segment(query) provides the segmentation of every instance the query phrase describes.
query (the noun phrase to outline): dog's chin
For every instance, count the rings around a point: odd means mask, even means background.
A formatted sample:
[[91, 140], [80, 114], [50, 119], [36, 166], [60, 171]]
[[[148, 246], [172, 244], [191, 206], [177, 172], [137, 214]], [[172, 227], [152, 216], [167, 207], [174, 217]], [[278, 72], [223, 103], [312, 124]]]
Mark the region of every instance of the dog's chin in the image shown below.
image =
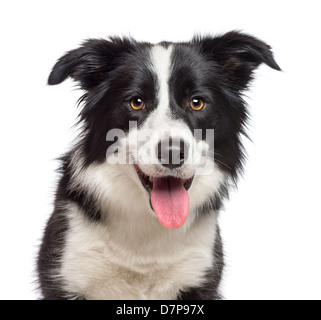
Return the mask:
[[177, 177], [176, 175], [164, 174], [163, 175], [159, 174], [152, 176], [145, 174], [139, 166], [140, 165], [135, 164], [134, 166], [137, 174], [142, 185], [149, 194], [152, 192], [154, 184], [154, 180], [156, 177], [159, 178], [165, 178], [177, 180], [180, 180], [187, 192], [189, 190], [192, 184], [194, 178], [194, 174], [193, 176], [189, 178], [185, 178]]

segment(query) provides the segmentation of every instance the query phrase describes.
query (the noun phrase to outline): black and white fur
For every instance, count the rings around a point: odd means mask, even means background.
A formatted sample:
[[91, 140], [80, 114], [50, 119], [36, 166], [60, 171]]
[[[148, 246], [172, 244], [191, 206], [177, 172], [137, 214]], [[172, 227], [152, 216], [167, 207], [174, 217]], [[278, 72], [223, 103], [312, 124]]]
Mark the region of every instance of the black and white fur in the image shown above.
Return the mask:
[[[54, 211], [47, 224], [38, 258], [38, 271], [40, 288], [44, 299], [216, 299], [220, 297], [218, 289], [223, 267], [222, 245], [217, 220], [218, 213], [231, 182], [235, 183], [242, 168], [244, 157], [240, 136], [245, 134], [245, 127], [248, 115], [241, 93], [247, 88], [255, 69], [263, 62], [275, 70], [280, 70], [268, 45], [252, 36], [235, 31], [220, 36], [196, 37], [188, 43], [172, 43], [164, 42], [157, 44], [143, 43], [127, 38], [92, 39], [85, 42], [77, 49], [67, 52], [54, 66], [48, 81], [50, 85], [59, 84], [69, 77], [75, 80], [85, 92], [80, 100], [82, 107], [80, 115], [81, 133], [73, 148], [61, 158], [60, 180], [56, 194]], [[133, 164], [109, 164], [106, 160], [106, 151], [115, 141], [106, 141], [106, 133], [113, 128], [121, 128], [127, 135], [118, 141], [120, 150], [126, 150], [134, 132], [139, 135], [143, 129], [156, 129], [190, 144], [201, 146], [197, 150], [207, 149], [205, 139], [196, 142], [193, 136], [193, 129], [215, 129], [214, 155], [208, 159], [212, 169], [208, 175], [198, 175], [197, 171], [203, 155], [199, 150], [199, 161], [184, 165], [178, 169], [165, 168], [160, 163], [152, 165], [141, 163], [139, 159], [135, 159], [141, 171], [148, 176], [171, 175], [184, 179], [194, 178], [188, 193], [190, 198], [190, 210], [185, 224], [177, 229], [167, 229], [159, 223], [150, 205], [150, 195], [140, 180]], [[158, 144], [158, 139], [136, 144], [145, 158], [152, 157], [151, 144]], [[188, 103], [194, 96], [201, 97], [207, 103], [201, 111], [192, 110]], [[133, 110], [130, 106], [131, 99], [138, 96], [144, 100], [146, 106], [141, 110]], [[138, 121], [137, 130], [129, 130], [129, 121]]]

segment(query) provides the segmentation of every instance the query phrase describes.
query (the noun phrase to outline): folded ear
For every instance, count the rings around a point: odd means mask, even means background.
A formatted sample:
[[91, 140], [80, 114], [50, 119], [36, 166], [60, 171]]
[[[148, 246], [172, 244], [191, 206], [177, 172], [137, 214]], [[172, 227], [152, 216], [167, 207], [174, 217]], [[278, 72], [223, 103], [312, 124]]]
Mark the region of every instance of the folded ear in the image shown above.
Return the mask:
[[208, 54], [217, 63], [220, 72], [229, 85], [239, 90], [242, 90], [246, 88], [252, 78], [253, 71], [262, 63], [263, 63], [276, 70], [281, 70], [273, 57], [273, 54], [269, 45], [262, 41], [252, 36], [241, 33], [237, 31], [232, 31], [221, 36], [215, 37], [209, 37], [194, 39], [195, 42], [201, 45], [201, 49], [204, 54]]
[[79, 82], [82, 88], [89, 89], [95, 86], [105, 79], [107, 74], [112, 68], [116, 57], [119, 57], [120, 53], [125, 51], [124, 48], [128, 49], [132, 43], [129, 39], [112, 38], [109, 40], [102, 40], [90, 39], [83, 43], [82, 46], [77, 49], [69, 51], [57, 61], [50, 74], [48, 80], [48, 85], [55, 85], [61, 83], [68, 77], [70, 77]]

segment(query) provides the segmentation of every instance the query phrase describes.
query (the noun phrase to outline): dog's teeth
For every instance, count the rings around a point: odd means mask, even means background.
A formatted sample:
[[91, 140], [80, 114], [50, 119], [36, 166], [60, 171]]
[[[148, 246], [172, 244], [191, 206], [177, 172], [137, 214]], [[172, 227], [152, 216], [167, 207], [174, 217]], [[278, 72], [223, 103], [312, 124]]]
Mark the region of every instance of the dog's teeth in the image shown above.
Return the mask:
[[149, 177], [150, 182], [153, 182], [153, 177]]

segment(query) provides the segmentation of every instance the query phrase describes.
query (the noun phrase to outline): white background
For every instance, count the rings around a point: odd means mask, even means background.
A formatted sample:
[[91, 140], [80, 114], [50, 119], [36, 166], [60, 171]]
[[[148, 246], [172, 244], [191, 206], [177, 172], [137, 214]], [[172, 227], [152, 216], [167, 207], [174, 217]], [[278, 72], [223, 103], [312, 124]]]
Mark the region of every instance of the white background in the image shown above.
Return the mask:
[[320, 163], [321, 84], [320, 7], [318, 1], [207, 1], [203, 0], [165, 1], [65, 1], [11, 1], [0, 3], [0, 109], [1, 169], [0, 184], [0, 299], [37, 299], [34, 269], [35, 258], [45, 223], [51, 213], [56, 180], [57, 157], [64, 152], [75, 134], [71, 128], [77, 115], [76, 102], [80, 95], [70, 80], [56, 87], [46, 86], [46, 79], [54, 63], [65, 51], [75, 48], [87, 37], [105, 37], [109, 35], [130, 35], [139, 40], [157, 42], [162, 40], [177, 41], [188, 40], [195, 34], [216, 34], [236, 28], [257, 36], [270, 44], [283, 71], [277, 72], [265, 66], [260, 67], [247, 100], [252, 110], [251, 135], [253, 142], [245, 141], [249, 156], [244, 176], [240, 181], [238, 190], [233, 192], [220, 217], [227, 265], [221, 289], [226, 299], [321, 299], [321, 252]]

